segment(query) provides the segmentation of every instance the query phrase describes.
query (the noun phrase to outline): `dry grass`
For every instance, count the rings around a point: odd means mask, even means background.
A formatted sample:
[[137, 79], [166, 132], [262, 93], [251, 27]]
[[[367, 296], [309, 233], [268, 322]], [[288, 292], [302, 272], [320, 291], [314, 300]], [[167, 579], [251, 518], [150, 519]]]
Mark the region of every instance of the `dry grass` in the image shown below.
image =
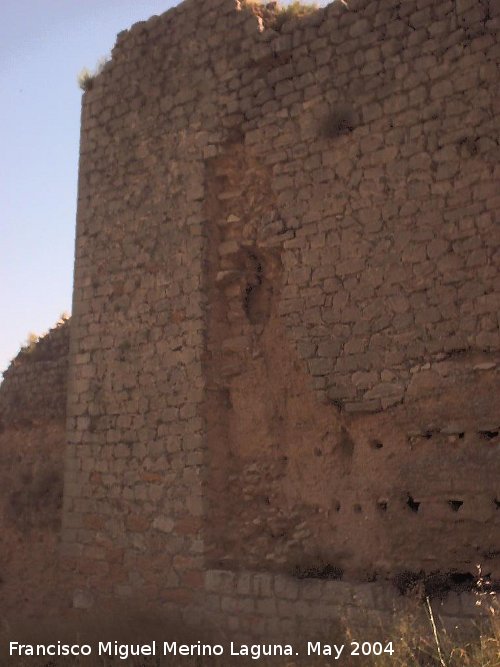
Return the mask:
[[95, 79], [102, 71], [107, 62], [107, 59], [103, 57], [98, 62], [93, 72], [86, 67], [85, 67], [80, 71], [77, 77], [78, 84], [81, 89], [85, 92], [92, 89]]
[[[263, 658], [256, 660], [230, 656], [227, 644], [224, 656], [215, 658], [159, 656], [152, 658], [111, 659], [94, 655], [87, 658], [58, 658], [48, 659], [2, 658], [1, 667], [115, 667], [120, 664], [126, 667], [227, 667], [253, 665], [264, 667], [326, 667], [331, 665], [384, 667], [500, 667], [500, 619], [498, 602], [495, 595], [481, 597], [479, 602], [488, 606], [488, 615], [483, 626], [475, 628], [473, 639], [461, 638], [442, 629], [429, 603], [427, 619], [422, 612], [422, 607], [406, 614], [389, 632], [385, 629], [384, 636], [391, 636], [395, 654], [376, 657], [348, 657], [347, 648], [339, 661], [327, 657], [297, 660], [290, 658]], [[347, 630], [344, 639], [334, 638], [334, 642], [344, 641], [348, 646], [354, 634]], [[8, 635], [13, 635], [4, 628], [0, 643], [5, 648]], [[80, 637], [73, 640], [81, 643], [92, 643]], [[143, 629], [145, 642], [150, 642], [151, 638]], [[171, 631], [167, 633], [171, 641], [174, 635]], [[92, 642], [94, 654], [97, 645]]]
[[318, 5], [315, 3], [303, 3], [298, 0], [294, 0], [286, 6], [280, 8], [276, 15], [274, 27], [277, 31], [289, 20], [295, 18], [300, 18], [314, 12], [318, 9]]
[[[344, 623], [341, 631], [332, 632], [332, 638], [321, 641], [346, 645], [340, 660], [328, 657], [306, 657], [306, 640], [292, 642], [295, 650], [301, 651], [301, 658], [282, 657], [253, 659], [230, 655], [229, 639], [223, 640], [212, 631], [188, 629], [181, 619], [167, 621], [163, 618], [152, 618], [147, 609], [148, 605], [133, 612], [104, 613], [100, 618], [96, 615], [77, 616], [62, 623], [47, 622], [45, 628], [42, 619], [11, 628], [4, 619], [0, 624], [0, 667], [115, 667], [120, 664], [126, 667], [227, 667], [253, 665], [264, 667], [326, 667], [334, 664], [350, 667], [500, 667], [500, 602], [497, 595], [479, 573], [475, 597], [484, 614], [477, 622], [465, 620], [460, 628], [445, 626], [429, 598], [416, 595], [408, 603], [406, 609], [390, 624], [380, 622], [379, 628], [370, 623], [370, 632], [362, 634], [351, 629], [352, 624]], [[97, 656], [97, 641], [116, 641], [121, 644], [146, 644], [156, 640], [159, 653], [165, 640], [186, 643], [224, 644], [224, 654], [219, 657], [176, 657], [172, 655], [124, 659]], [[15, 641], [35, 644], [56, 642], [92, 645], [93, 655], [85, 658], [10, 658], [5, 655], [8, 642]], [[394, 651], [392, 655], [385, 653], [378, 657], [350, 656], [352, 640], [375, 640], [392, 641]], [[263, 639], [261, 645], [271, 641]], [[288, 641], [284, 638], [280, 641], [284, 644]]]
[[483, 579], [479, 570], [476, 593], [476, 605], [482, 608], [484, 617], [476, 622], [470, 621], [462, 629], [445, 627], [436, 615], [429, 597], [420, 598], [420, 604], [414, 604], [404, 616], [395, 625], [391, 634], [394, 639], [394, 645], [397, 649], [392, 657], [382, 656], [366, 663], [373, 667], [500, 667], [500, 602], [496, 593], [490, 591], [488, 582]]
[[500, 667], [500, 620], [498, 616], [493, 616], [483, 624], [470, 627], [469, 637], [462, 637], [459, 633], [440, 629], [438, 621], [434, 619], [436, 626], [436, 633], [432, 628], [433, 622], [432, 618], [427, 618], [428, 628], [423, 627], [421, 622], [410, 615], [400, 621], [399, 625], [394, 629], [394, 644], [397, 649], [392, 657], [382, 656], [366, 664], [376, 667]]

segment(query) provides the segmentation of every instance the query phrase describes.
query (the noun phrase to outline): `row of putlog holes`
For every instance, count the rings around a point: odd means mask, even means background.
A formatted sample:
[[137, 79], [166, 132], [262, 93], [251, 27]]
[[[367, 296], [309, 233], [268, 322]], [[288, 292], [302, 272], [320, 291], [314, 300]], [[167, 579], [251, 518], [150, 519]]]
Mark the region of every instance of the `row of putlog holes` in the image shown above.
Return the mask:
[[[477, 436], [482, 440], [490, 441], [498, 438], [500, 434], [500, 430], [486, 430], [478, 431]], [[440, 431], [427, 431], [418, 436], [422, 439], [429, 440], [433, 438], [434, 436], [442, 434]], [[372, 449], [379, 450], [384, 447], [383, 443], [379, 439], [374, 439], [370, 441], [370, 445]], [[463, 440], [465, 437], [465, 432], [460, 432], [455, 434], [459, 440]], [[408, 436], [409, 441], [413, 436]]]
[[[405, 503], [407, 508], [413, 513], [418, 513], [421, 506], [421, 502], [414, 499], [412, 495], [408, 493]], [[464, 504], [464, 501], [459, 499], [449, 499], [447, 503], [451, 511], [456, 513], [459, 512]], [[376, 501], [376, 505], [378, 510], [383, 513], [388, 511], [389, 505], [388, 501], [384, 499]], [[363, 513], [363, 506], [357, 503], [353, 505], [353, 511], [358, 514]], [[496, 497], [492, 501], [496, 510], [500, 510], [500, 499]], [[341, 508], [341, 504], [337, 502], [334, 507], [336, 512], [340, 512]]]
[[[418, 513], [420, 508], [421, 502], [417, 501], [408, 492], [406, 503], [411, 512]], [[478, 436], [485, 440], [491, 440], [499, 437], [499, 430], [493, 431], [478, 431]], [[455, 512], [459, 512], [463, 505], [463, 501], [458, 499], [451, 499], [447, 501], [451, 511]], [[376, 505], [381, 512], [386, 512], [388, 508], [388, 502], [384, 500], [379, 500]], [[370, 443], [372, 448], [376, 450], [382, 449], [384, 445], [380, 440], [373, 439]], [[431, 439], [435, 432], [428, 431], [422, 435], [424, 439]], [[494, 498], [493, 500], [496, 510], [500, 510], [500, 498]], [[362, 513], [362, 507], [357, 503], [354, 507], [354, 511], [357, 513]], [[458, 434], [459, 439], [463, 439], [466, 433], [462, 432]], [[339, 511], [339, 505], [337, 511]]]

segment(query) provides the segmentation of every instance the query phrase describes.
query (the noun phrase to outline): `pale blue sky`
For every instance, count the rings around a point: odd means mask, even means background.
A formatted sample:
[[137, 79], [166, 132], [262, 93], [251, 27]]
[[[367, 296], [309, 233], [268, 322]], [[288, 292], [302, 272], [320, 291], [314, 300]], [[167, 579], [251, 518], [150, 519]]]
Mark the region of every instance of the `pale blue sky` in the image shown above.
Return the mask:
[[135, 22], [163, 12], [178, 2], [170, 0], [3, 0], [0, 27], [0, 147], [0, 372], [4, 370], [26, 339], [29, 332], [42, 333], [55, 323], [61, 313], [71, 309], [75, 219], [81, 92], [77, 84], [77, 75], [84, 66], [93, 69], [100, 57], [109, 55], [117, 33]]
[[54, 325], [62, 312], [71, 310], [81, 92], [77, 84], [77, 74], [85, 67], [93, 69], [101, 57], [107, 56], [114, 45], [116, 34], [136, 22], [161, 13], [176, 4], [178, 0], [3, 0], [0, 27], [0, 147], [0, 372], [5, 370], [31, 331], [40, 335]]

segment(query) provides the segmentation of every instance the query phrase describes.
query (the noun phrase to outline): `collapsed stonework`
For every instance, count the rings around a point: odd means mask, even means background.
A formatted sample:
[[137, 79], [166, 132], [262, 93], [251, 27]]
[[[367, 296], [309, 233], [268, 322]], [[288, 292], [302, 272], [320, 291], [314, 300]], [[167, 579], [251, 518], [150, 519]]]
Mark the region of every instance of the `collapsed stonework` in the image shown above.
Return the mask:
[[58, 565], [58, 545], [60, 537], [63, 484], [64, 455], [66, 438], [66, 411], [69, 334], [70, 320], [62, 321], [31, 345], [22, 348], [3, 375], [3, 381], [0, 385], [0, 595], [2, 602], [0, 626], [12, 620], [13, 616], [45, 615], [56, 606], [57, 592], [60, 582], [60, 573]]
[[[247, 614], [254, 629], [263, 618], [310, 617], [309, 579], [342, 579], [350, 598], [353, 584], [428, 574], [468, 582], [479, 563], [490, 576], [500, 577], [499, 403], [500, 335], [498, 188], [499, 10], [492, 1], [352, 0], [282, 21], [278, 8], [229, 0], [190, 0], [119, 35], [110, 61], [83, 98], [75, 277], [68, 394], [68, 434], [61, 550], [84, 607], [99, 599], [143, 596], [161, 608], [209, 609], [223, 624], [235, 610]], [[270, 611], [279, 588], [292, 604]]]
[[62, 319], [46, 334], [22, 348], [3, 374], [3, 380], [0, 386], [0, 428], [35, 425], [41, 421], [65, 421], [66, 412], [68, 359], [70, 318]]

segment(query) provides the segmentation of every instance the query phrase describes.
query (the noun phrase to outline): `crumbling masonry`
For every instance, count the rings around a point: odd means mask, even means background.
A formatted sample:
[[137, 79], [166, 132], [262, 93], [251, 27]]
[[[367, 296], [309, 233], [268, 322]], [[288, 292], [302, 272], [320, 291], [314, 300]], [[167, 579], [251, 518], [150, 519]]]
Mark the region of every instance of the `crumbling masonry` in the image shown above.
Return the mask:
[[195, 609], [234, 631], [258, 634], [322, 623], [342, 609], [388, 609], [388, 580], [405, 581], [422, 574], [467, 583], [479, 563], [492, 577], [500, 577], [500, 394], [499, 109], [500, 5], [489, 0], [347, 0], [298, 17], [280, 14], [276, 7], [225, 0], [188, 1], [119, 35], [110, 61], [83, 98], [73, 319], [71, 327], [67, 449], [62, 552], [69, 571], [75, 573], [76, 605], [85, 607], [105, 599], [145, 598], [159, 609]]

